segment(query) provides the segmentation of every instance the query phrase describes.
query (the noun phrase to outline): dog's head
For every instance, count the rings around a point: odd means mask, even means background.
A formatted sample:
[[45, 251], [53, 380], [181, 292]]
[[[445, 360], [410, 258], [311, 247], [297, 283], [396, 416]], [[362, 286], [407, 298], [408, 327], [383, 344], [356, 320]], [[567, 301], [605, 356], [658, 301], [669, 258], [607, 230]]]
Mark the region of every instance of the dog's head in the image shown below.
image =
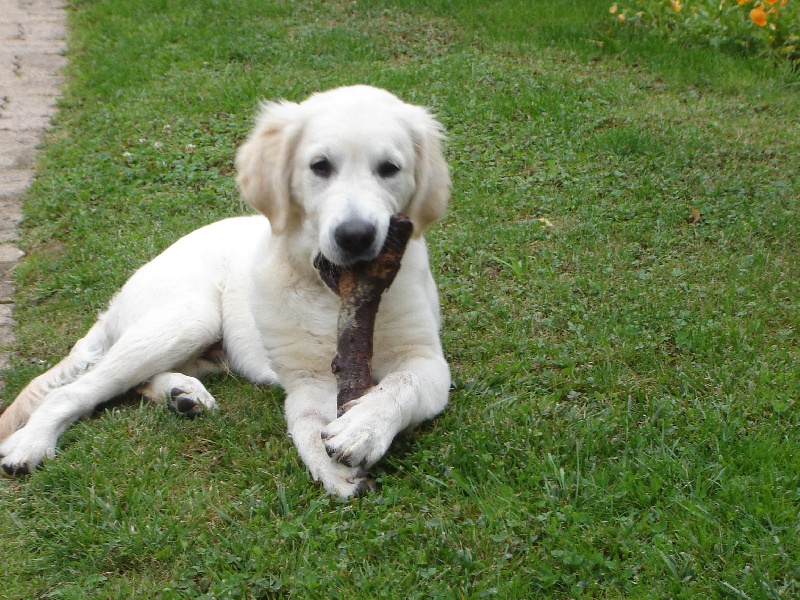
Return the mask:
[[335, 264], [344, 266], [376, 257], [385, 241], [391, 214], [401, 212], [407, 214], [414, 224], [414, 236], [419, 237], [427, 226], [441, 217], [449, 197], [450, 179], [440, 146], [442, 127], [424, 108], [407, 104], [388, 92], [367, 86], [351, 86], [316, 94], [299, 104], [289, 102], [265, 103], [252, 133], [239, 150], [236, 158], [237, 180], [244, 197], [253, 207], [268, 217], [276, 235], [299, 233], [316, 241], [318, 251]]

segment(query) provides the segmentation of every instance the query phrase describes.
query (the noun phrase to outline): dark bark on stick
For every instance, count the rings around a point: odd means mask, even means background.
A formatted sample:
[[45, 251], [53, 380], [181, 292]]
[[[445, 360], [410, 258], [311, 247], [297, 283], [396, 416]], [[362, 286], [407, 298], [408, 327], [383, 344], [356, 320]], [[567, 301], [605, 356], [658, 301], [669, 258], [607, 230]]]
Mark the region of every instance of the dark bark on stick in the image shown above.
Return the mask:
[[332, 362], [332, 369], [337, 381], [337, 416], [345, 412], [344, 405], [364, 395], [373, 385], [371, 362], [373, 353], [373, 338], [375, 321], [382, 294], [389, 288], [399, 269], [402, 257], [413, 230], [413, 223], [404, 215], [395, 215], [391, 219], [386, 242], [378, 257], [371, 261], [356, 264], [348, 268], [338, 267], [320, 255], [314, 263], [326, 285], [340, 296], [341, 304], [338, 320], [337, 354]]

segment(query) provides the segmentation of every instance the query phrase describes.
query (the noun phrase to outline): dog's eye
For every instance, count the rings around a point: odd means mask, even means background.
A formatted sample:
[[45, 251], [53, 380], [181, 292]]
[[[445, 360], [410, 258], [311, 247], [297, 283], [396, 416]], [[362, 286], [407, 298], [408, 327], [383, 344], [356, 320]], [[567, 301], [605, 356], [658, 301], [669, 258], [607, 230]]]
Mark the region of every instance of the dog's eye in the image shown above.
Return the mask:
[[314, 160], [311, 164], [310, 167], [313, 173], [319, 177], [323, 178], [327, 178], [331, 176], [333, 172], [333, 166], [329, 160], [324, 158]]
[[400, 167], [396, 164], [390, 161], [386, 161], [379, 164], [377, 170], [378, 175], [383, 178], [388, 178], [393, 176], [400, 171]]

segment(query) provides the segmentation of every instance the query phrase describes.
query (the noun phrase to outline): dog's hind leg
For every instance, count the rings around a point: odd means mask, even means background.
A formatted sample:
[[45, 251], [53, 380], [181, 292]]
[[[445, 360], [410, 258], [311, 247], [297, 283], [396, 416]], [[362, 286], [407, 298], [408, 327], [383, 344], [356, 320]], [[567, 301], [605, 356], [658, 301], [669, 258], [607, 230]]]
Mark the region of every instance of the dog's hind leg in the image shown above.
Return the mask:
[[19, 394], [0, 416], [0, 441], [4, 440], [26, 424], [31, 415], [38, 407], [52, 390], [73, 382], [101, 359], [111, 344], [104, 316], [103, 315], [84, 337], [74, 345], [68, 356], [42, 374], [33, 379]]
[[210, 347], [219, 336], [218, 324], [194, 320], [194, 326], [176, 330], [175, 323], [154, 322], [129, 328], [93, 367], [70, 383], [51, 390], [40, 403], [39, 407], [31, 414], [25, 426], [18, 430], [0, 444], [0, 468], [8, 474], [24, 474], [55, 454], [55, 447], [58, 439], [72, 422], [88, 414], [100, 404], [172, 368], [187, 363], [200, 349]]

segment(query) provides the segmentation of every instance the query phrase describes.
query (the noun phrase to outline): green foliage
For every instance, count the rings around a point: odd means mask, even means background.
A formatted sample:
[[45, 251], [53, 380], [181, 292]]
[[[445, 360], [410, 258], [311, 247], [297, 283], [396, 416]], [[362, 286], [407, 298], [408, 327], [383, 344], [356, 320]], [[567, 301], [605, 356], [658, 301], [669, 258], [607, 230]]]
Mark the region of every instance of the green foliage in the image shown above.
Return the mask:
[[612, 5], [610, 11], [616, 23], [627, 26], [641, 27], [658, 32], [668, 39], [689, 44], [706, 44], [712, 47], [770, 58], [796, 66], [800, 60], [800, 9], [797, 1], [781, 0], [633, 0]]
[[799, 105], [796, 75], [758, 57], [682, 45], [634, 27], [609, 31], [608, 0], [327, 2], [183, 0], [87, 0], [72, 3], [68, 85], [27, 202], [13, 366], [6, 373], [5, 401], [66, 352], [133, 270], [183, 234], [212, 220], [243, 213], [233, 179], [233, 158], [261, 98], [301, 99], [315, 90], [357, 82], [385, 86], [407, 100], [431, 106], [448, 130], [447, 154], [455, 186], [450, 214], [426, 236], [442, 298], [445, 349], [456, 381], [450, 405], [439, 419], [397, 442], [375, 469], [382, 491], [345, 504], [314, 488], [285, 432], [280, 393], [221, 375], [206, 381], [221, 410], [189, 421], [130, 396], [67, 431], [55, 459], [22, 481], [0, 481], [0, 536], [6, 570], [0, 595], [9, 598], [709, 598], [787, 598], [800, 596], [800, 412], [800, 263]]

